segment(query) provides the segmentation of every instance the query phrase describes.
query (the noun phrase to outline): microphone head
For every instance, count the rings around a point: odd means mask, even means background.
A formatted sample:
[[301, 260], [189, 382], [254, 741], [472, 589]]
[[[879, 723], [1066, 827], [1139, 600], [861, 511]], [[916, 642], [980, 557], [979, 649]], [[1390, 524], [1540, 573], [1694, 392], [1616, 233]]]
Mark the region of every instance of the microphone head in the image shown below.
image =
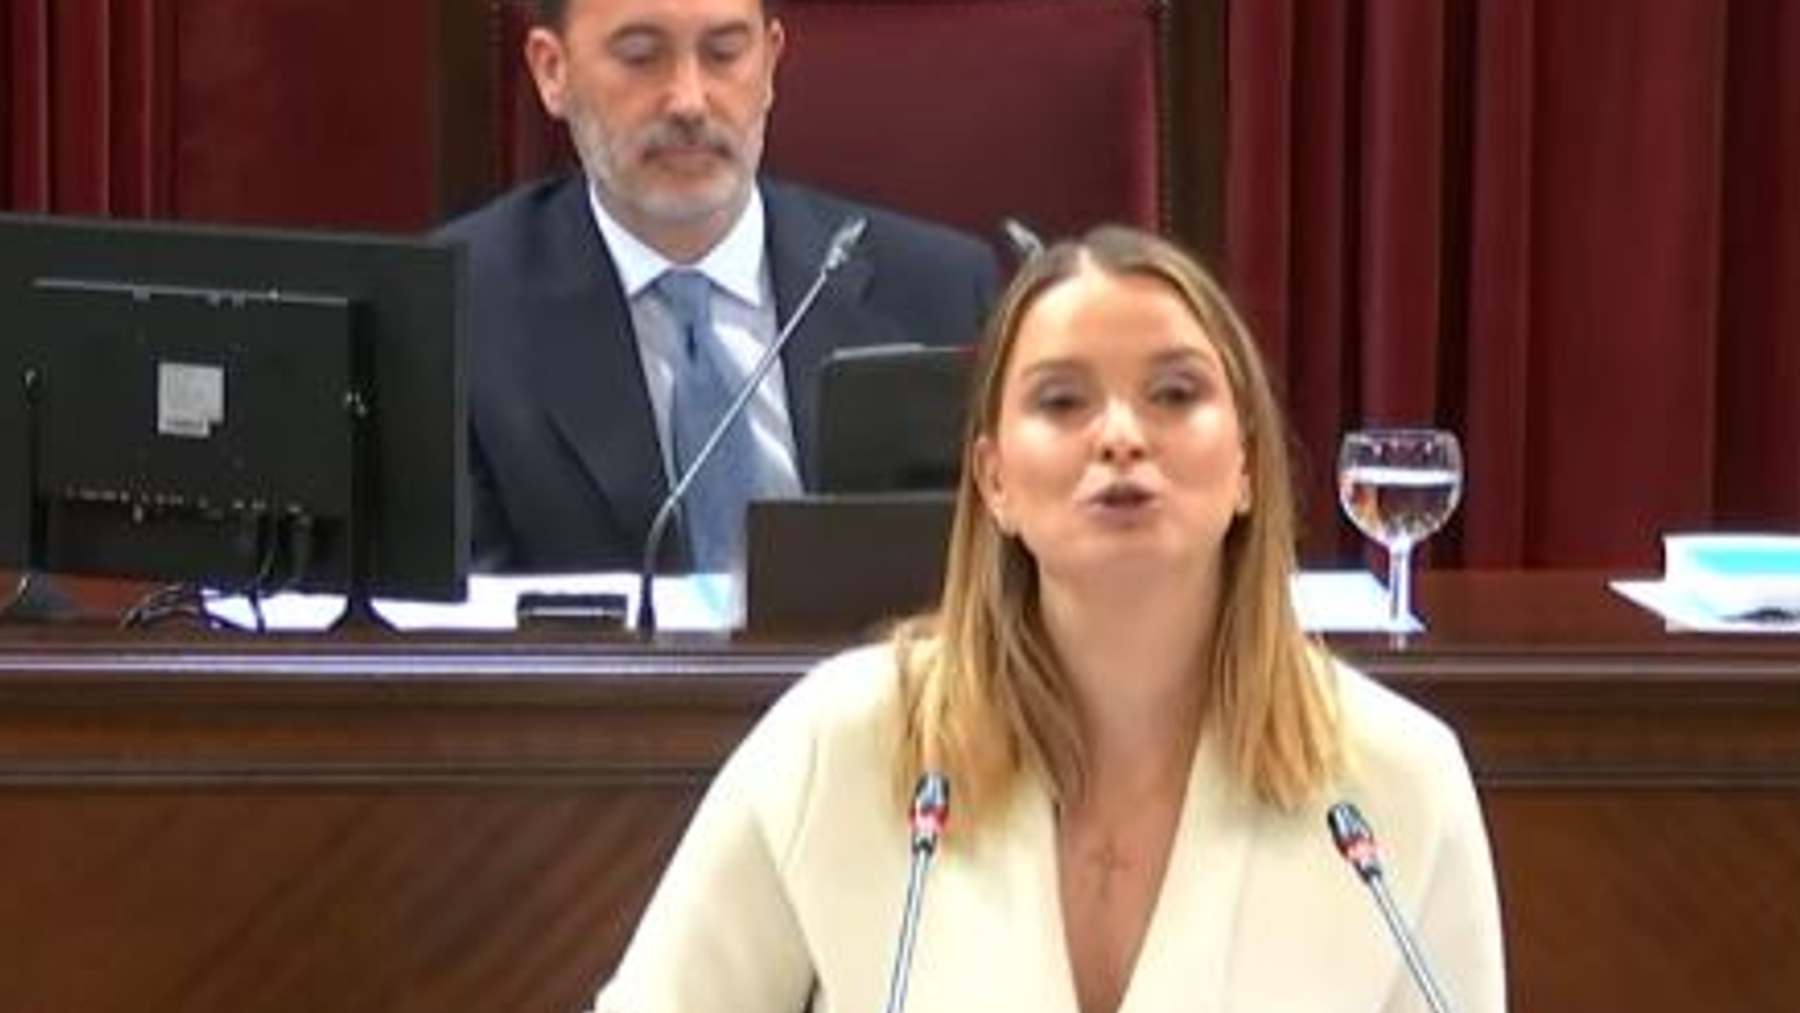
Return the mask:
[[1007, 217], [1002, 220], [1002, 229], [1014, 252], [1021, 261], [1029, 260], [1043, 253], [1045, 245], [1041, 237], [1017, 218]]
[[867, 227], [867, 217], [858, 215], [844, 222], [833, 235], [828, 245], [824, 265], [824, 271], [834, 271], [845, 262], [862, 237]]
[[931, 853], [935, 851], [948, 822], [950, 810], [949, 781], [940, 773], [928, 771], [919, 778], [914, 794], [909, 815], [913, 851]]
[[1326, 821], [1335, 845], [1343, 857], [1365, 881], [1380, 877], [1382, 873], [1382, 863], [1372, 830], [1354, 803], [1340, 802], [1330, 807], [1326, 815]]

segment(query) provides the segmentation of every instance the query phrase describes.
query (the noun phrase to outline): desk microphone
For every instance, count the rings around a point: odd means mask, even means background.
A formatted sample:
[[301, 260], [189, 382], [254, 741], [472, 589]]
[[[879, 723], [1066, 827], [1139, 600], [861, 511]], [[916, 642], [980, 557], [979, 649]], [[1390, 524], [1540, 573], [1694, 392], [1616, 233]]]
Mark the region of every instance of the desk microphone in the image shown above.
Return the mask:
[[1371, 828], [1355, 805], [1348, 802], [1339, 802], [1328, 809], [1326, 820], [1337, 849], [1370, 890], [1399, 948], [1412, 977], [1433, 1013], [1449, 1013], [1450, 1008], [1410, 930], [1406, 924], [1386, 885], [1381, 857]]
[[657, 556], [666, 530], [690, 485], [709, 460], [729, 429], [740, 417], [763, 379], [777, 361], [785, 345], [809, 311], [829, 279], [846, 261], [866, 229], [867, 219], [859, 215], [844, 222], [831, 237], [815, 277], [797, 307], [745, 379], [739, 391], [660, 505], [646, 538], [640, 572], [639, 597], [636, 628], [642, 634], [655, 633], [656, 625], [652, 588]]
[[1016, 217], [1005, 217], [1001, 224], [1003, 232], [1020, 262], [1028, 261], [1044, 252], [1045, 244], [1038, 234]]
[[943, 774], [927, 771], [919, 778], [909, 813], [912, 854], [903, 916], [888, 998], [885, 1008], [886, 1013], [903, 1013], [912, 956], [922, 902], [925, 876], [936, 853], [949, 816], [949, 782]]

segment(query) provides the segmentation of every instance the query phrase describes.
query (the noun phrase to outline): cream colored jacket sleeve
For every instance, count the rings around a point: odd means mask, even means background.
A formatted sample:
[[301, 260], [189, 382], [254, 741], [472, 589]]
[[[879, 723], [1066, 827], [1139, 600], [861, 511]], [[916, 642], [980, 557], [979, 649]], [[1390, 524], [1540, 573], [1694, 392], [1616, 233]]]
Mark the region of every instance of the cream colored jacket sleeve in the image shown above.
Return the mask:
[[[1414, 932], [1452, 1008], [1460, 1013], [1506, 1013], [1502, 922], [1496, 877], [1480, 803], [1460, 745], [1448, 728], [1433, 718], [1417, 730], [1390, 728], [1387, 735], [1409, 734], [1419, 740], [1414, 747], [1431, 755], [1431, 762], [1418, 765], [1425, 783], [1415, 788], [1421, 796], [1413, 808], [1435, 814], [1430, 832], [1436, 844], [1419, 860], [1408, 854], [1409, 865], [1393, 865], [1388, 878], [1402, 881], [1403, 895], [1415, 898], [1412, 914]], [[1403, 966], [1383, 1013], [1429, 1013], [1429, 1006]], [[1388, 934], [1370, 897], [1370, 931]]]
[[802, 694], [789, 693], [764, 717], [717, 774], [683, 837], [615, 975], [598, 996], [597, 1013], [724, 1013], [795, 1013], [806, 1007], [814, 976], [805, 942], [780, 874], [808, 793], [815, 751]]

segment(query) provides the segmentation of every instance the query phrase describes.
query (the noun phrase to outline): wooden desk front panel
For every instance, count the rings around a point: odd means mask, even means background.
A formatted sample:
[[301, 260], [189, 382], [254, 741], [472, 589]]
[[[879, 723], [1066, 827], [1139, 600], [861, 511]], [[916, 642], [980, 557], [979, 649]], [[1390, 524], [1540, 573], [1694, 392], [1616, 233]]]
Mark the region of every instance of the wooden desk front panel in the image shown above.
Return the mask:
[[[9, 1011], [578, 1010], [616, 958], [667, 854], [715, 766], [773, 697], [828, 646], [614, 645], [522, 641], [200, 642], [37, 633], [0, 635], [0, 965]], [[1501, 875], [1514, 1010], [1529, 1011], [1649, 1009], [1792, 1010], [1800, 989], [1800, 644], [1619, 637], [1590, 622], [1576, 635], [1458, 632], [1447, 605], [1432, 637], [1402, 646], [1349, 641], [1340, 646], [1373, 674], [1442, 714], [1465, 738], [1483, 793]]]
[[1800, 683], [1789, 673], [1722, 657], [1708, 671], [1697, 657], [1564, 657], [1560, 672], [1518, 659], [1434, 658], [1430, 672], [1399, 658], [1370, 661], [1385, 680], [1443, 715], [1461, 733], [1476, 772], [1500, 877], [1514, 1011], [1634, 1010], [1790, 1011], [1800, 996]]
[[[480, 652], [412, 653], [410, 649], [233, 653], [171, 646], [118, 650], [68, 642], [6, 654], [0, 681], [0, 967], [4, 1010], [277, 1013], [308, 1011], [580, 1010], [625, 943], [650, 890], [716, 765], [785, 681], [740, 658], [715, 659], [708, 679], [672, 672], [681, 659]], [[800, 669], [791, 658], [775, 665], [784, 674]]]
[[281, 1011], [576, 1010], [623, 943], [696, 794], [685, 788], [391, 785], [376, 789], [311, 789], [215, 785], [176, 789], [19, 791], [0, 795], [0, 863], [10, 883], [0, 895], [0, 944], [5, 946], [6, 1009], [37, 1011]]

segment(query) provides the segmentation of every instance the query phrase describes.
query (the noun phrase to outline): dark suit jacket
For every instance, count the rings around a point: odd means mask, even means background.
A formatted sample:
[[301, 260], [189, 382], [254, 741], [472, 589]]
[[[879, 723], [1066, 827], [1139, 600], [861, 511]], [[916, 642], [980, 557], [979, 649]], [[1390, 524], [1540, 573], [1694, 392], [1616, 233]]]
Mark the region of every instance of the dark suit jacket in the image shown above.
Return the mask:
[[[549, 571], [637, 569], [649, 525], [668, 485], [629, 311], [615, 268], [591, 215], [584, 180], [577, 176], [527, 185], [444, 227], [442, 236], [465, 243], [469, 252], [471, 471], [475, 566], [484, 570]], [[814, 488], [818, 368], [830, 351], [843, 346], [905, 342], [944, 344], [972, 341], [993, 295], [998, 270], [988, 247], [958, 232], [764, 179], [768, 259], [779, 319], [784, 322], [812, 280], [831, 235], [854, 213], [868, 216], [868, 228], [851, 259], [832, 279], [783, 352], [783, 365], [802, 483]], [[680, 538], [671, 530], [664, 565], [681, 566]]]

